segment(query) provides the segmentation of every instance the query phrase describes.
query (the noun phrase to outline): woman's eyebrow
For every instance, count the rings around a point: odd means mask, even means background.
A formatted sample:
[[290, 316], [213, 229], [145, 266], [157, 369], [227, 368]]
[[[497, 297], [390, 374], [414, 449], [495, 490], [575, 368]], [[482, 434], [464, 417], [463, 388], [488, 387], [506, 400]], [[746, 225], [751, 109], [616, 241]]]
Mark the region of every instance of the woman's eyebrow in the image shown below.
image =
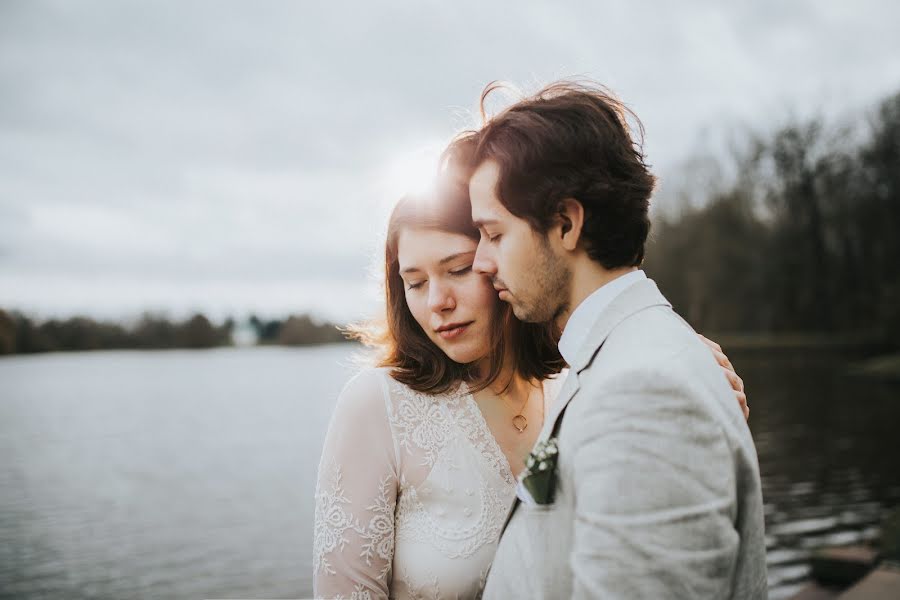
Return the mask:
[[473, 250], [471, 251], [459, 252], [448, 256], [443, 258], [439, 261], [439, 265], [443, 265], [450, 262], [467, 255], [473, 254], [476, 252]]
[[[471, 251], [467, 251], [455, 253], [447, 256], [439, 260], [438, 264], [443, 265], [465, 256], [468, 255], [472, 255], [476, 252], [473, 250]], [[417, 272], [423, 270], [416, 266], [411, 266], [402, 270], [400, 274], [406, 274], [412, 272]]]

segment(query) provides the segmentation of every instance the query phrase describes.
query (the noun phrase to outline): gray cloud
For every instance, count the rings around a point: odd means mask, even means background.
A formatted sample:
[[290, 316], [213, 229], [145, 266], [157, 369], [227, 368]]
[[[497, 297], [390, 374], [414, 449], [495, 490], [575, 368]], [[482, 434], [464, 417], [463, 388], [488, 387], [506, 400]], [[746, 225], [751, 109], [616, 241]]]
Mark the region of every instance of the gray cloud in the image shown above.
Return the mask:
[[[141, 300], [179, 310], [192, 306], [245, 309], [295, 306], [339, 318], [354, 313], [377, 242], [387, 203], [382, 170], [405, 148], [447, 139], [457, 129], [475, 124], [470, 112], [484, 83], [503, 78], [530, 87], [562, 76], [587, 75], [610, 85], [639, 113], [647, 129], [647, 150], [666, 187], [678, 181], [690, 152], [744, 126], [767, 129], [784, 120], [787, 114], [835, 114], [862, 109], [900, 86], [900, 45], [892, 31], [900, 9], [892, 2], [761, 2], [733, 5], [697, 0], [679, 3], [598, 4], [581, 8], [553, 3], [407, 3], [191, 2], [165, 5], [133, 2], [3, 2], [0, 8], [0, 304], [50, 311], [139, 309]], [[263, 301], [252, 290], [292, 289], [299, 286], [316, 293], [269, 293], [289, 300]]]

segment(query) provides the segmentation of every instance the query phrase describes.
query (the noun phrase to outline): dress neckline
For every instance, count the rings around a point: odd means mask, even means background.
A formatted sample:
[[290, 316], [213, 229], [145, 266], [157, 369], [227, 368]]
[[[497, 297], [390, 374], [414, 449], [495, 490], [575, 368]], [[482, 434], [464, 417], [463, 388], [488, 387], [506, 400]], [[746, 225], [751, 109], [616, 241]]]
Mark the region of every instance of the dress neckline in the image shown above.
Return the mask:
[[[485, 437], [491, 450], [497, 458], [501, 468], [501, 475], [508, 483], [513, 484], [516, 482], [516, 478], [513, 474], [509, 460], [497, 441], [478, 404], [468, 386], [465, 382], [461, 382], [460, 392], [467, 402], [469, 409], [475, 413], [477, 422]], [[547, 391], [546, 380], [541, 382], [542, 390], [542, 429], [545, 422], [547, 411]]]

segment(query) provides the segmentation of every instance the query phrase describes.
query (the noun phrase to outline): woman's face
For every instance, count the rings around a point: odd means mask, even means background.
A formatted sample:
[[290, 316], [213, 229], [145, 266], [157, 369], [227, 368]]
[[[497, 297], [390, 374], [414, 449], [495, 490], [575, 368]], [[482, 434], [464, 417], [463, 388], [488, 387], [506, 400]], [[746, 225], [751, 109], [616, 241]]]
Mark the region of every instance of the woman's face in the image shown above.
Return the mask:
[[429, 229], [407, 228], [401, 231], [398, 240], [399, 271], [404, 283], [406, 301], [411, 313], [428, 337], [452, 360], [458, 363], [471, 363], [484, 358], [490, 349], [492, 325], [498, 301], [496, 292], [487, 278], [476, 273], [471, 269], [478, 242], [464, 235]]

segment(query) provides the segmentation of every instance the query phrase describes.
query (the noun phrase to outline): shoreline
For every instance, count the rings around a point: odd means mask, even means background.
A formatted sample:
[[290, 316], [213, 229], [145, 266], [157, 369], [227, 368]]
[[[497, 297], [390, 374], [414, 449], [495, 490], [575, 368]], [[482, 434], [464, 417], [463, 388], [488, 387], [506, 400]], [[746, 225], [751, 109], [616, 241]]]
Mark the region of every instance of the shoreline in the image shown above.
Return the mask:
[[900, 351], [895, 353], [885, 354], [863, 360], [858, 361], [851, 365], [847, 373], [851, 376], [890, 382], [900, 383]]

